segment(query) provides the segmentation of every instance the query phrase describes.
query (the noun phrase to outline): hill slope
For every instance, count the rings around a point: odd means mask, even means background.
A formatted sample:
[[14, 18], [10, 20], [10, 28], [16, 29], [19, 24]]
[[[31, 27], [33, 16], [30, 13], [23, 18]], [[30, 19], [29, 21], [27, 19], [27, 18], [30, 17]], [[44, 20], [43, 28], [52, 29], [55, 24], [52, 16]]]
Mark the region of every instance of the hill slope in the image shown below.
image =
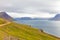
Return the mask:
[[0, 24], [2, 24], [6, 23], [6, 20], [5, 20], [1, 18], [0, 19]]
[[[17, 23], [11, 22], [9, 24], [4, 25], [4, 26], [0, 27], [0, 40], [60, 40], [59, 38], [52, 36], [48, 34], [43, 32], [42, 30], [39, 30], [39, 29], [33, 28], [31, 26], [25, 25], [24, 24], [17, 24]], [[0, 21], [1, 22], [1, 21]], [[8, 22], [9, 22], [9, 21]], [[0, 25], [1, 25], [1, 24]]]

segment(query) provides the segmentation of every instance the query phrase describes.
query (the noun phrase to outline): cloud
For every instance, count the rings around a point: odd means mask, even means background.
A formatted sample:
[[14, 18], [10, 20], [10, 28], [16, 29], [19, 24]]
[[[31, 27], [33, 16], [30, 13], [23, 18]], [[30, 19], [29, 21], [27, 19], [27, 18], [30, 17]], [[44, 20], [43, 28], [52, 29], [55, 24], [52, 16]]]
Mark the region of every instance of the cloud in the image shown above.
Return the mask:
[[17, 13], [19, 14], [11, 12], [9, 13], [8, 13], [11, 17], [15, 18], [26, 17], [37, 18], [50, 18], [55, 16], [55, 14], [51, 14], [43, 12], [39, 12], [31, 13]]
[[23, 13], [27, 13], [38, 12], [45, 12], [48, 13], [46, 12], [51, 13], [60, 13], [60, 0], [0, 0], [0, 11], [15, 12]]

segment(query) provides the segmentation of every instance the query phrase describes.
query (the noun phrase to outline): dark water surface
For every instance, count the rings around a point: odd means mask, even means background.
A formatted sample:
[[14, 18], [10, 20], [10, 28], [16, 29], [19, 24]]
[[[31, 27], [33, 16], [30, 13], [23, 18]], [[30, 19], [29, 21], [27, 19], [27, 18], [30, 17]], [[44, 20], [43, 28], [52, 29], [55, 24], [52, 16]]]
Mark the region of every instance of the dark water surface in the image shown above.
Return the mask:
[[53, 35], [60, 37], [60, 21], [54, 21], [42, 20], [18, 20], [15, 22], [19, 23], [31, 25], [33, 27], [42, 29], [46, 32]]

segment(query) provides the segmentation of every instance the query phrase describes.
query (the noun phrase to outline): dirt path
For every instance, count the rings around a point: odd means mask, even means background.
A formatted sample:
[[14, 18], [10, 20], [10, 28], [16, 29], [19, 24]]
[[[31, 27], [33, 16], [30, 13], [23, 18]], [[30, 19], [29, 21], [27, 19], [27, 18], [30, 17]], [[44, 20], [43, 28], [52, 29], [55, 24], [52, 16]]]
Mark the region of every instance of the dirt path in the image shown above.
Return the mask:
[[4, 26], [10, 24], [12, 22], [8, 22], [4, 24], [1, 24], [0, 26]]

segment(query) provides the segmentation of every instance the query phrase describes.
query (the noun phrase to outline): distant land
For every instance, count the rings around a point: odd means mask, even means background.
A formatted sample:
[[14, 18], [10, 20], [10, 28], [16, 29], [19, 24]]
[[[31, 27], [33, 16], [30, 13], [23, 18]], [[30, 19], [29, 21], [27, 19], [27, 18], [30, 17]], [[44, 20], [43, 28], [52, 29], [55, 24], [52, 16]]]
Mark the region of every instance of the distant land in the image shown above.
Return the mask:
[[48, 18], [36, 18], [26, 17], [22, 17], [20, 18], [13, 18], [16, 20], [48, 20]]
[[50, 20], [59, 21], [60, 21], [60, 14], [57, 14], [56, 16], [50, 19]]
[[18, 18], [14, 18], [14, 20], [47, 20], [56, 21], [60, 21], [60, 14], [57, 14], [55, 17], [51, 18], [37, 18], [25, 17]]

